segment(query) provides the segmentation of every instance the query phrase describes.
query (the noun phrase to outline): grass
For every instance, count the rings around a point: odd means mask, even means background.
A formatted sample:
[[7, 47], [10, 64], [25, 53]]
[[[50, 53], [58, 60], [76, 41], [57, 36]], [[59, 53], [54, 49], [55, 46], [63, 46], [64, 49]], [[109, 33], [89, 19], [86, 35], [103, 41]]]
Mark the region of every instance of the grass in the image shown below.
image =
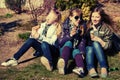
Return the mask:
[[8, 13], [4, 15], [0, 15], [1, 20], [2, 19], [6, 18], [10, 18], [13, 17], [13, 14], [10, 14]]
[[[120, 80], [120, 71], [113, 71], [109, 72], [109, 77], [104, 79], [99, 78], [97, 79], [93, 79], [88, 76], [90, 75], [88, 75], [83, 78], [78, 78], [78, 76], [72, 73], [65, 75], [60, 75], [58, 74], [58, 70], [56, 69], [52, 72], [47, 71], [43, 65], [39, 62], [39, 58], [36, 58], [34, 61], [36, 62], [32, 64], [27, 66], [27, 67], [20, 69], [15, 68], [17, 67], [9, 67], [6, 69], [0, 69], [0, 80]], [[110, 68], [116, 67], [120, 69], [120, 63], [119, 56], [120, 58], [120, 53], [114, 56], [108, 56], [108, 60]]]
[[24, 32], [26, 33], [18, 34], [18, 36], [19, 38], [25, 40], [27, 40], [29, 38], [30, 34], [30, 32]]

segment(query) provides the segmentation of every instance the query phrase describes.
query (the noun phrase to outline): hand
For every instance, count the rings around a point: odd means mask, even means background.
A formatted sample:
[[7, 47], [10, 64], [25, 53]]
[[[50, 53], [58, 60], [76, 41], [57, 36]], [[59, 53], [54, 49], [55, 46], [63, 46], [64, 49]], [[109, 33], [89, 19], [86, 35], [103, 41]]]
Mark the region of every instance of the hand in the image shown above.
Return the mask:
[[38, 32], [37, 32], [40, 27], [38, 26], [34, 26], [36, 27], [32, 27], [32, 29], [31, 36], [35, 38], [38, 38], [39, 36]]
[[92, 34], [90, 34], [92, 42], [93, 41], [95, 41], [100, 43], [103, 48], [105, 46], [105, 42], [100, 38], [99, 37]]
[[75, 27], [73, 27], [70, 33], [70, 36], [72, 36], [76, 34], [76, 32], [77, 28]]
[[93, 41], [97, 41], [98, 43], [101, 38], [99, 38], [99, 37], [92, 34], [90, 34], [92, 42]]

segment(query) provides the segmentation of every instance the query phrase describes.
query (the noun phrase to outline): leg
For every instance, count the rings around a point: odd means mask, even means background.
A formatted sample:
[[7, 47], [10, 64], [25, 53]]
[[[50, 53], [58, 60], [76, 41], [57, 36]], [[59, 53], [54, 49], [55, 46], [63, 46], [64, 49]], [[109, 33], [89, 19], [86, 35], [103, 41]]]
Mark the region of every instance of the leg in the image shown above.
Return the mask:
[[77, 68], [73, 69], [73, 72], [77, 74], [81, 77], [84, 77], [84, 61], [82, 55], [81, 53], [80, 55], [80, 50], [78, 49], [74, 49], [72, 54], [74, 59], [75, 59], [76, 64]]
[[32, 47], [38, 51], [41, 52], [41, 43], [39, 43], [36, 39], [30, 38], [29, 38], [18, 51], [18, 52], [14, 54], [14, 58], [17, 60], [31, 47]]
[[60, 50], [60, 57], [61, 57], [58, 61], [57, 67], [58, 65], [59, 74], [65, 74], [65, 70], [67, 69], [65, 69], [68, 62], [70, 56], [70, 52], [72, 48], [72, 42], [71, 41], [67, 41], [64, 45]]
[[67, 41], [61, 49], [60, 56], [62, 58], [65, 60], [65, 64], [69, 63], [68, 62], [68, 58], [69, 59], [72, 47], [72, 42], [71, 41]]
[[75, 59], [75, 60], [77, 67], [81, 67], [84, 68], [84, 64], [83, 61], [84, 63], [83, 58], [81, 53], [80, 55], [80, 50], [78, 49], [74, 49], [72, 54], [74, 59]]
[[36, 50], [41, 51], [41, 44], [36, 40], [32, 38], [29, 38], [18, 51], [18, 52], [14, 54], [13, 58], [10, 59], [2, 63], [1, 65], [6, 66], [14, 66], [18, 64], [17, 60], [31, 47], [35, 48]]
[[98, 42], [94, 42], [93, 45], [93, 49], [94, 47], [95, 54], [97, 58], [101, 68], [101, 77], [104, 77], [102, 78], [107, 77], [107, 62], [105, 56], [105, 55], [101, 46]]
[[42, 64], [46, 67], [47, 70], [52, 71], [53, 68], [52, 59], [51, 53], [50, 46], [47, 42], [42, 42], [41, 44], [41, 48], [43, 53], [43, 57], [40, 58], [42, 59], [40, 59]]
[[90, 70], [91, 68], [95, 68], [94, 63], [94, 54], [93, 47], [91, 46], [87, 46], [86, 49], [86, 57], [87, 69]]
[[94, 51], [99, 63], [100, 63], [100, 66], [103, 67], [107, 68], [107, 65], [105, 55], [101, 46], [98, 42], [93, 42], [93, 47]]
[[87, 68], [89, 72], [89, 74], [92, 78], [97, 77], [98, 77], [98, 75], [95, 70], [94, 61], [94, 57], [95, 59], [94, 55], [94, 51], [92, 46], [87, 46], [86, 49], [86, 58]]

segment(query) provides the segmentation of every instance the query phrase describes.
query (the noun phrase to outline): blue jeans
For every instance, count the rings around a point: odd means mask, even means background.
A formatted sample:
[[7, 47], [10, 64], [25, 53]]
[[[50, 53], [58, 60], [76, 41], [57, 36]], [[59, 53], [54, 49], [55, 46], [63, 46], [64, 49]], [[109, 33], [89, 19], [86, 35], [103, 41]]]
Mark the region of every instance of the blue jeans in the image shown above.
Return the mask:
[[40, 43], [40, 41], [39, 43], [36, 39], [32, 38], [29, 38], [18, 51], [18, 52], [14, 54], [14, 58], [17, 60], [31, 47], [33, 47], [36, 51], [40, 52], [40, 54], [44, 56], [51, 62], [52, 61], [51, 52], [50, 47], [51, 49], [51, 45], [45, 42]]
[[[61, 49], [60, 47], [60, 55], [61, 55], [64, 47], [67, 47], [71, 48], [72, 53], [72, 57], [75, 58], [76, 55], [79, 54], [80, 54], [80, 51], [81, 50], [72, 48], [73, 46], [71, 41], [67, 41], [63, 46]], [[66, 54], [67, 54], [67, 53], [66, 52]], [[68, 55], [68, 57], [69, 57], [69, 56]]]
[[99, 64], [100, 64], [101, 69], [102, 67], [107, 68], [107, 65], [105, 55], [101, 46], [98, 42], [93, 42], [92, 46], [87, 46], [86, 49], [86, 57], [87, 69], [90, 70], [91, 68], [95, 68], [94, 60], [95, 62], [94, 58], [95, 60], [95, 55], [97, 59]]

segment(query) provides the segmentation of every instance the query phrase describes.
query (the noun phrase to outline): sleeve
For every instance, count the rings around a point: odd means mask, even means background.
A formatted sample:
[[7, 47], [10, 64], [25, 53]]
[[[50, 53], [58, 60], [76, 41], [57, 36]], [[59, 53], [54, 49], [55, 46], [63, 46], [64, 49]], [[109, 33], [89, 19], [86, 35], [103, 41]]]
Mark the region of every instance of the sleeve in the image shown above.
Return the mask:
[[106, 51], [106, 49], [110, 49], [112, 45], [112, 39], [111, 41], [112, 37], [113, 34], [111, 30], [107, 28], [105, 32], [104, 38], [105, 46], [103, 47]]
[[32, 27], [31, 36], [30, 34], [29, 38], [33, 38], [38, 39], [39, 37], [38, 29], [39, 30], [40, 29], [40, 25], [39, 25]]
[[58, 36], [58, 42], [60, 47], [62, 47], [65, 43], [66, 41], [70, 40], [70, 37], [68, 31], [68, 27], [67, 23], [63, 23], [61, 27], [61, 34], [59, 38]]

